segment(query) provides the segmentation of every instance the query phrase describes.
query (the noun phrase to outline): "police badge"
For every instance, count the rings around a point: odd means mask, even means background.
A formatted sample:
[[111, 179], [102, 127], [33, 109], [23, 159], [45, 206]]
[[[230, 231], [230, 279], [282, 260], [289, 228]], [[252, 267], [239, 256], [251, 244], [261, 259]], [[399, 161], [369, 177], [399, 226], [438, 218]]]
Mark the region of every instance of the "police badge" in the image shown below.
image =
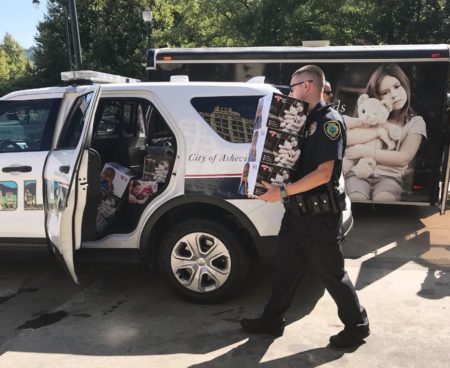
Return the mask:
[[316, 131], [317, 127], [317, 122], [312, 122], [309, 127], [308, 132], [308, 136], [309, 136], [313, 135]]

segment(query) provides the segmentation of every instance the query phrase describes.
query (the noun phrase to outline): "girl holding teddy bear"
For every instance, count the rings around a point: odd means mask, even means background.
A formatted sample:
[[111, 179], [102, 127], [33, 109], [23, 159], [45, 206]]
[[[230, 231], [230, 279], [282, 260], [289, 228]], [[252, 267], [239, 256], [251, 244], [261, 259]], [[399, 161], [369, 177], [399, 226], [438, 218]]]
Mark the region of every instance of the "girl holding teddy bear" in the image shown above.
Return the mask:
[[[367, 176], [357, 175], [350, 169], [346, 174], [346, 186], [349, 197], [353, 200], [369, 200], [387, 202], [400, 200], [403, 187], [403, 176], [407, 167], [416, 154], [423, 138], [427, 138], [425, 122], [421, 116], [415, 115], [411, 107], [411, 92], [409, 79], [400, 67], [396, 64], [383, 64], [374, 71], [366, 87], [366, 92], [369, 97], [379, 99], [388, 109], [388, 120], [389, 126], [363, 127], [361, 121], [353, 117], [345, 117], [347, 128], [347, 145], [345, 158], [349, 160], [368, 159], [374, 164]], [[385, 146], [380, 149], [368, 143], [389, 135], [396, 143], [394, 148]], [[387, 129], [393, 125], [401, 129]]]

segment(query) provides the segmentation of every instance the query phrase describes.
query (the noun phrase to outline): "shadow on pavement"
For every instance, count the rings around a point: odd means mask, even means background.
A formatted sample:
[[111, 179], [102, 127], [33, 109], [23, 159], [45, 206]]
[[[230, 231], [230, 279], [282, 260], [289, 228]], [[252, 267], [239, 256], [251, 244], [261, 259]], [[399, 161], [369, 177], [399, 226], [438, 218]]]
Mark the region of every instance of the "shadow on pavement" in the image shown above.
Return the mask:
[[276, 368], [295, 367], [310, 368], [317, 367], [324, 364], [341, 358], [345, 353], [355, 351], [357, 348], [342, 350], [338, 350], [327, 346], [308, 350], [285, 357], [261, 362], [262, 359], [273, 342], [275, 340], [269, 337], [257, 336], [250, 336], [246, 342], [233, 349], [227, 353], [212, 360], [190, 366], [190, 368], [198, 368], [202, 367], [213, 368], [251, 367]]
[[[426, 227], [420, 219], [423, 217], [430, 216], [437, 211], [436, 208], [387, 205], [378, 205], [374, 207], [370, 205], [354, 204], [352, 208], [354, 220], [354, 226], [344, 246], [344, 253], [347, 258], [359, 258], [370, 253], [375, 253], [380, 249], [391, 243], [400, 241], [409, 235], [417, 232]], [[419, 252], [429, 248], [430, 243], [420, 244]], [[409, 259], [412, 255], [405, 254], [404, 258]]]
[[[240, 330], [240, 318], [256, 316], [260, 313], [270, 293], [270, 272], [266, 266], [258, 265], [253, 271], [242, 294], [230, 301], [216, 305], [196, 305], [182, 301], [164, 286], [156, 273], [132, 264], [113, 264], [85, 263], [80, 265], [80, 274], [84, 274], [82, 286], [73, 286], [68, 277], [64, 277], [63, 270], [56, 276], [53, 261], [42, 263], [8, 261], [10, 274], [0, 270], [0, 278], [4, 286], [17, 273], [29, 273], [20, 280], [18, 287], [35, 289], [32, 300], [26, 298], [26, 293], [19, 293], [0, 306], [0, 324], [8, 320], [11, 325], [0, 342], [0, 355], [8, 351], [101, 356], [165, 356], [169, 359], [173, 354], [188, 354], [197, 355], [208, 354], [235, 344], [241, 344], [205, 364], [230, 365], [246, 367], [260, 361], [273, 341], [263, 336], [249, 336]], [[324, 288], [315, 276], [308, 271], [298, 287], [297, 299], [288, 314], [288, 323], [297, 321], [310, 313], [324, 293]], [[262, 363], [263, 366], [274, 367], [298, 366], [313, 367], [340, 358], [346, 351], [336, 351], [327, 347], [318, 347], [281, 359], [277, 359]], [[70, 292], [67, 300], [57, 300], [56, 306], [50, 297], [58, 298], [58, 292], [67, 288]], [[49, 323], [40, 324], [35, 321], [54, 314], [55, 318]], [[29, 304], [32, 309], [21, 310], [25, 304]]]
[[[84, 263], [79, 266], [83, 284], [77, 287], [56, 267], [54, 259], [27, 263], [22, 260], [0, 260], [0, 296], [4, 298], [0, 308], [0, 355], [7, 351], [83, 355], [101, 357], [122, 356], [155, 356], [173, 360], [175, 354], [203, 355], [192, 361], [199, 362], [207, 353], [209, 361], [198, 365], [208, 367], [250, 367], [258, 365], [270, 367], [314, 367], [339, 359], [349, 351], [338, 351], [323, 345], [327, 340], [316, 347], [308, 346], [307, 350], [299, 352], [296, 345], [293, 354], [267, 361], [265, 355], [274, 340], [260, 336], [249, 336], [240, 330], [239, 319], [256, 317], [261, 313], [270, 293], [270, 266], [259, 265], [254, 269], [243, 292], [235, 299], [216, 305], [195, 305], [182, 301], [164, 286], [156, 272], [151, 272], [139, 265], [111, 263]], [[448, 296], [449, 274], [447, 269], [431, 264], [423, 255], [431, 246], [430, 234], [420, 219], [433, 214], [436, 209], [385, 206], [374, 209], [367, 207], [354, 209], [355, 228], [344, 246], [344, 253], [351, 258], [368, 257], [362, 263], [355, 285], [360, 289], [382, 278], [410, 261], [414, 261], [429, 268], [425, 281], [418, 288], [418, 295], [425, 298], [441, 298]], [[298, 286], [296, 300], [286, 316], [289, 324], [309, 315], [324, 294], [324, 288], [315, 275], [308, 271]], [[43, 316], [52, 316], [50, 324], [37, 324], [31, 322]]]
[[438, 269], [434, 267], [430, 267], [427, 272], [427, 276], [426, 277], [421, 285], [421, 289], [418, 291], [417, 295], [424, 298], [429, 299], [439, 299], [444, 298], [450, 296], [450, 268], [442, 269]]
[[[448, 295], [450, 263], [450, 240], [447, 235], [446, 245], [432, 243], [430, 230], [439, 231], [432, 227], [427, 228], [427, 219], [437, 215], [438, 209], [434, 207], [400, 206], [392, 205], [380, 205], [373, 207], [369, 205], [356, 205], [352, 208], [355, 221], [354, 229], [344, 246], [344, 253], [346, 257], [355, 259], [366, 256], [368, 258], [363, 261], [355, 284], [355, 289], [360, 290], [388, 275], [399, 268], [412, 261], [428, 268], [427, 276], [418, 292], [419, 296], [427, 298], [439, 298]], [[437, 249], [434, 248], [440, 248], [441, 253], [447, 251], [446, 256], [440, 260], [428, 255]]]

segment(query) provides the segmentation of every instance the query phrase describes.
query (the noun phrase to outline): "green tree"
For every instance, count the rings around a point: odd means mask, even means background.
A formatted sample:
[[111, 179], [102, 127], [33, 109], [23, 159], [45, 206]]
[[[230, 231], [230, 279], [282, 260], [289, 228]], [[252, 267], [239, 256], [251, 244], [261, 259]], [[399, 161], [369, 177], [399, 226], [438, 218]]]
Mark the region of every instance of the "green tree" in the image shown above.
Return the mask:
[[9, 65], [7, 55], [5, 51], [0, 47], [0, 81], [6, 81], [8, 78], [9, 80]]
[[[300, 45], [303, 40], [326, 39], [334, 45], [369, 44], [439, 43], [450, 43], [450, 0], [387, 0], [376, 2], [365, 0], [187, 0], [77, 0], [78, 15], [84, 68], [97, 70], [145, 79], [145, 53], [149, 43], [146, 25], [141, 18], [141, 12], [147, 4], [153, 12], [152, 33], [152, 46], [186, 47]], [[67, 11], [67, 0], [48, 0], [48, 11], [45, 19], [38, 27], [37, 46], [35, 50], [36, 82], [43, 85], [59, 83], [60, 72], [71, 68], [69, 57], [73, 52], [67, 39], [66, 23]]]
[[[142, 0], [78, 0], [77, 4], [80, 38], [82, 50], [83, 68], [98, 70], [140, 78], [145, 77], [145, 57], [147, 42], [147, 32], [141, 13], [148, 1]], [[71, 69], [70, 57], [73, 53], [71, 46], [71, 34], [67, 35], [67, 0], [49, 0], [47, 15], [38, 27], [38, 34], [36, 38], [35, 61], [38, 78], [49, 83], [57, 83], [60, 79], [60, 72]]]
[[26, 55], [24, 50], [20, 45], [10, 34], [6, 33], [4, 37], [3, 41], [0, 45], [0, 96], [1, 96], [15, 89], [30, 77], [31, 69], [31, 65]]
[[145, 77], [145, 57], [147, 45], [147, 32], [146, 25], [142, 19], [142, 12], [147, 2], [143, 0], [124, 0], [120, 1], [108, 0], [80, 0], [81, 10], [79, 11], [81, 40], [86, 65], [93, 69], [140, 78]]
[[154, 39], [156, 44], [177, 47], [214, 46], [243, 46], [249, 37], [242, 37], [242, 17], [250, 13], [256, 9], [262, 1], [258, 0], [192, 0], [188, 1], [178, 0], [155, 0], [154, 8], [155, 12], [155, 26]]
[[375, 6], [372, 16], [374, 33], [376, 36], [376, 42], [390, 44], [409, 44], [432, 43], [448, 43], [450, 39], [448, 23], [450, 18], [449, 5], [449, 1], [429, 0], [406, 0], [402, 1], [386, 0]]
[[36, 74], [36, 80], [44, 85], [57, 84], [60, 80], [60, 72], [70, 70], [71, 66], [69, 60], [69, 51], [70, 43], [68, 43], [66, 28], [67, 24], [66, 20], [67, 14], [64, 10], [67, 2], [63, 1], [58, 2], [54, 0], [49, 0], [46, 14], [43, 21], [37, 26], [38, 34], [35, 38], [36, 46], [34, 49], [34, 58]]
[[1, 71], [2, 79], [7, 80], [22, 77], [29, 69], [30, 65], [24, 50], [20, 45], [10, 34], [6, 33], [3, 40], [2, 44], [0, 44], [0, 49], [2, 52], [1, 60], [3, 59], [2, 72]]

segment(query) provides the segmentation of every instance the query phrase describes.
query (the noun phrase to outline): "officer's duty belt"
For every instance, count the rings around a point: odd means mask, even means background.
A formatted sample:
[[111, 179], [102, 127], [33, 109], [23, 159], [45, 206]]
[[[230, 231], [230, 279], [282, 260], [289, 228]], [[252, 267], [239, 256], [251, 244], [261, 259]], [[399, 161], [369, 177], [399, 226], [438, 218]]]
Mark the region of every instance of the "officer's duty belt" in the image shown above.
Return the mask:
[[345, 192], [339, 192], [339, 189], [332, 186], [331, 183], [327, 183], [327, 184], [309, 191], [290, 196], [288, 201], [284, 205], [287, 211], [288, 211], [294, 215], [313, 215], [331, 213], [339, 213], [346, 209]]

